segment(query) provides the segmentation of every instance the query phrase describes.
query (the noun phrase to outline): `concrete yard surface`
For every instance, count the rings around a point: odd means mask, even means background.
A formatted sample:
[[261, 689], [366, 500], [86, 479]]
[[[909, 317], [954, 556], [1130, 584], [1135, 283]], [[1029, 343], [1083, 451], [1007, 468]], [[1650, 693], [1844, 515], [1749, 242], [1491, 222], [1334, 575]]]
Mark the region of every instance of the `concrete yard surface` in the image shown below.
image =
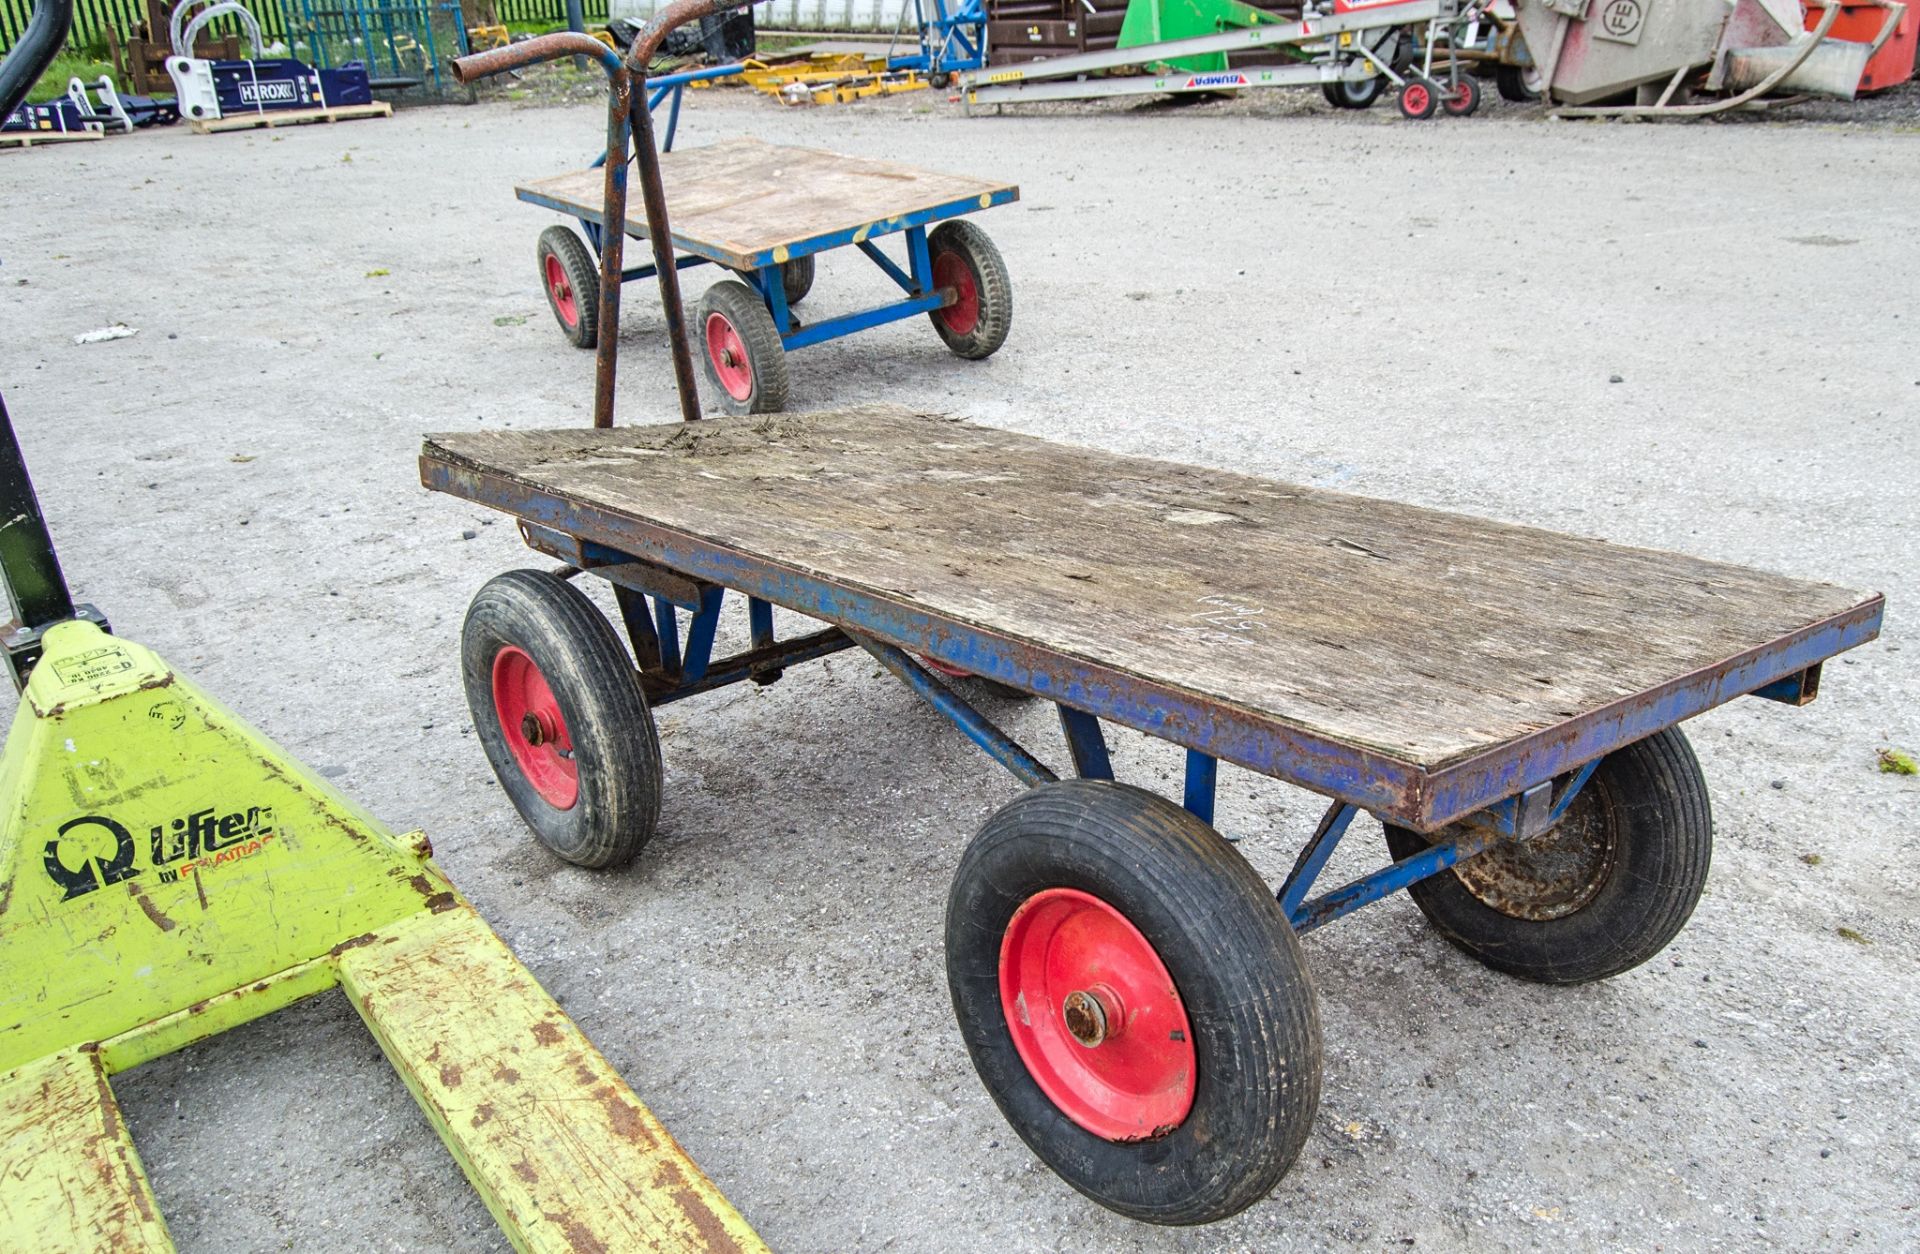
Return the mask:
[[[1326, 1033], [1326, 1092], [1306, 1152], [1267, 1201], [1208, 1229], [1154, 1230], [1098, 1209], [1060, 1182], [1014, 1136], [973, 1074], [953, 1023], [939, 942], [949, 876], [972, 832], [1018, 785], [858, 652], [662, 710], [666, 801], [660, 834], [627, 871], [583, 872], [537, 847], [493, 779], [471, 729], [457, 664], [463, 607], [487, 577], [535, 558], [504, 519], [419, 489], [415, 461], [422, 432], [587, 423], [594, 362], [562, 341], [535, 280], [534, 239], [555, 217], [513, 201], [511, 184], [584, 165], [604, 133], [599, 106], [409, 108], [391, 119], [201, 137], [182, 128], [0, 156], [0, 383], [75, 590], [396, 828], [426, 828], [441, 864], [766, 1239], [784, 1251], [1911, 1248], [1920, 1244], [1919, 779], [1878, 770], [1880, 749], [1920, 750], [1915, 524], [1920, 521], [1920, 132], [1905, 124], [1746, 122], [1685, 127], [1568, 123], [1496, 104], [1468, 122], [1330, 113], [1312, 96], [1264, 106], [1069, 108], [973, 119], [927, 92], [860, 107], [790, 110], [716, 90], [688, 97], [682, 146], [743, 133], [1019, 183], [1022, 201], [975, 217], [1005, 252], [1016, 295], [1011, 339], [984, 363], [956, 359], [920, 318], [795, 353], [791, 410], [890, 400], [1047, 437], [1690, 553], [1887, 594], [1883, 639], [1827, 665], [1821, 698], [1802, 711], [1746, 699], [1687, 725], [1711, 786], [1718, 838], [1708, 892], [1681, 938], [1647, 965], [1600, 985], [1549, 989], [1494, 975], [1451, 948], [1398, 896], [1306, 938]], [[187, 1251], [503, 1250], [504, 1239], [342, 997], [332, 994], [127, 1074], [116, 1083], [173, 1234]], [[1218, 824], [1276, 885], [1322, 809], [1308, 793], [1227, 769]], [[619, 420], [665, 422], [676, 414], [655, 289], [627, 288]], [[802, 313], [814, 319], [882, 300], [884, 280], [859, 257], [828, 255]], [[1120, 777], [1177, 793], [1177, 751], [1115, 732]], [[1049, 709], [992, 699], [988, 707], [1045, 758], [1064, 759]], [[1377, 824], [1361, 823], [1327, 883], [1383, 861]], [[137, 336], [80, 346], [73, 337], [119, 321]], [[687, 270], [688, 302], [719, 275]]]

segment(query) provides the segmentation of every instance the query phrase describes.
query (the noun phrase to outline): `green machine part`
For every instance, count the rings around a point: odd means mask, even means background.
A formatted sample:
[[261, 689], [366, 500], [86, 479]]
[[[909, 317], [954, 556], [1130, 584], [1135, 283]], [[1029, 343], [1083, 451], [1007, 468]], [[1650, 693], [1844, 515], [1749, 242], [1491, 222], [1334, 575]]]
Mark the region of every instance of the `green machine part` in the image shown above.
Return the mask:
[[[1280, 23], [1279, 17], [1239, 0], [1130, 0], [1116, 46], [1123, 49], [1221, 33], [1225, 31]], [[1212, 53], [1155, 62], [1193, 73], [1215, 72], [1227, 69], [1227, 56], [1223, 53]]]
[[172, 1243], [109, 1082], [111, 1075], [333, 987], [342, 990], [518, 1250], [765, 1250], [758, 1238], [605, 1059], [435, 865], [424, 837], [396, 835], [143, 648], [81, 620], [49, 627], [0, 759], [0, 1251], [169, 1251]]

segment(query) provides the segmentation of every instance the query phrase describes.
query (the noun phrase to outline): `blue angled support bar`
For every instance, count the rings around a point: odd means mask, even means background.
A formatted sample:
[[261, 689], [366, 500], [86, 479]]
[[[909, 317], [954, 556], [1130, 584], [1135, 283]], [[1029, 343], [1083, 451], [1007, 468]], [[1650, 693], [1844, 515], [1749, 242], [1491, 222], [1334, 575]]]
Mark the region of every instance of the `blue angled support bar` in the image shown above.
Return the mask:
[[1095, 716], [1064, 705], [1057, 705], [1058, 713], [1076, 773], [1080, 778], [1111, 780], [1114, 775], [1109, 753], [1099, 721]]
[[951, 721], [971, 740], [1029, 786], [1058, 781], [1057, 775], [983, 716], [967, 702], [938, 681], [929, 671], [897, 647], [863, 635], [854, 635], [855, 640], [889, 671], [905, 683], [928, 704]]

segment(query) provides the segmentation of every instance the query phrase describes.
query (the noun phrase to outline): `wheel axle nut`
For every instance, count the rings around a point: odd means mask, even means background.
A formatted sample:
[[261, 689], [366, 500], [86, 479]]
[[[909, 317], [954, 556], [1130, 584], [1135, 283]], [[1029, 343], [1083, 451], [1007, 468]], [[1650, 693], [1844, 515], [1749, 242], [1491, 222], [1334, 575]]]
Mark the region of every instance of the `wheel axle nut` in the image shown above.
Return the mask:
[[531, 746], [538, 746], [545, 742], [544, 730], [540, 721], [534, 713], [529, 712], [523, 715], [520, 724], [520, 729], [523, 739]]
[[1106, 985], [1096, 985], [1089, 989], [1073, 991], [1064, 999], [1062, 1007], [1063, 1022], [1069, 1034], [1079, 1043], [1088, 1048], [1094, 1048], [1119, 1035], [1124, 1023], [1124, 1016], [1117, 994]]

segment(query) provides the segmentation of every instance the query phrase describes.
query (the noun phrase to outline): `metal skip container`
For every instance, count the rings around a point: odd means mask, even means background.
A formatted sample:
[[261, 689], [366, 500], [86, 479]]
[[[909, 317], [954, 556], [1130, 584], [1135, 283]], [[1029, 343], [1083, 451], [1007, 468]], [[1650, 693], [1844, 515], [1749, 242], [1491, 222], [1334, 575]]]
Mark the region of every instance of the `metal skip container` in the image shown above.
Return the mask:
[[[1803, 13], [1798, 0], [1516, 0], [1517, 19], [1541, 74], [1543, 87], [1552, 103], [1579, 106], [1609, 102], [1630, 95], [1637, 106], [1676, 103], [1695, 87], [1740, 93], [1765, 84], [1766, 89], [1853, 99], [1866, 60], [1882, 41], [1859, 43], [1803, 31]], [[1889, 4], [1889, 29], [1903, 9]]]

